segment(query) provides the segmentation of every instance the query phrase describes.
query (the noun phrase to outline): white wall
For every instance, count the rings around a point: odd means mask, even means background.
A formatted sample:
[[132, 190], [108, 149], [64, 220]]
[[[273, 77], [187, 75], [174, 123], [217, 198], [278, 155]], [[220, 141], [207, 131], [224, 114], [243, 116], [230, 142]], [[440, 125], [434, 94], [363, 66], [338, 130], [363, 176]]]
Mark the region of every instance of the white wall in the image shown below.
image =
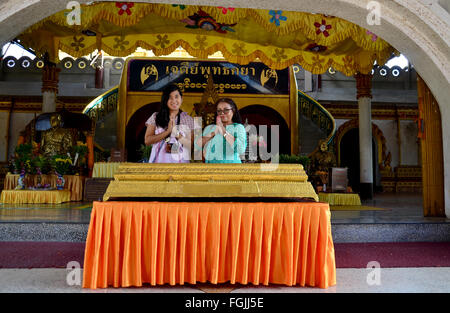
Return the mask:
[[16, 147], [19, 136], [21, 131], [23, 131], [28, 123], [34, 118], [35, 114], [33, 113], [12, 113], [11, 119], [10, 130], [11, 128], [10, 135], [10, 144], [8, 154], [8, 158], [12, 155], [14, 154], [14, 150]]
[[383, 134], [386, 140], [386, 154], [391, 153], [391, 167], [394, 168], [399, 166], [399, 150], [398, 139], [397, 122], [394, 120], [372, 120], [373, 123], [377, 125], [379, 129], [383, 132]]
[[418, 140], [417, 136], [418, 132], [417, 124], [411, 120], [400, 120], [400, 136], [401, 158], [401, 165], [419, 165], [419, 151]]

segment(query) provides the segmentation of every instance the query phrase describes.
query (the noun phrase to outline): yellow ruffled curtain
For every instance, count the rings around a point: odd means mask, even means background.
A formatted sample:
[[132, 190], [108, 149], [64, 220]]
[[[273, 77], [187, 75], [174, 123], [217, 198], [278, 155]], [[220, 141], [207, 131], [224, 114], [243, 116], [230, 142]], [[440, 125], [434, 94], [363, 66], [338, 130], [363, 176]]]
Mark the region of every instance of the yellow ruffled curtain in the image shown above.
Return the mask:
[[[246, 64], [258, 58], [273, 69], [281, 69], [296, 63], [302, 65], [305, 69], [314, 73], [323, 73], [331, 66], [347, 75], [352, 75], [358, 71], [365, 73], [371, 71], [375, 60], [380, 64], [384, 63], [394, 51], [390, 45], [374, 34], [354, 24], [336, 17], [308, 13], [274, 10], [159, 4], [151, 4], [127, 2], [102, 2], [81, 6], [81, 25], [69, 26], [67, 20], [68, 10], [60, 12], [34, 25], [21, 35], [21, 42], [41, 53], [48, 51], [53, 59], [57, 58], [59, 49], [75, 57], [87, 55], [97, 49], [101, 49], [111, 55], [124, 57], [130, 55], [139, 47], [151, 50], [158, 56], [169, 54], [181, 46], [193, 56], [204, 58], [220, 50], [229, 62]], [[89, 37], [87, 30], [92, 33]]]

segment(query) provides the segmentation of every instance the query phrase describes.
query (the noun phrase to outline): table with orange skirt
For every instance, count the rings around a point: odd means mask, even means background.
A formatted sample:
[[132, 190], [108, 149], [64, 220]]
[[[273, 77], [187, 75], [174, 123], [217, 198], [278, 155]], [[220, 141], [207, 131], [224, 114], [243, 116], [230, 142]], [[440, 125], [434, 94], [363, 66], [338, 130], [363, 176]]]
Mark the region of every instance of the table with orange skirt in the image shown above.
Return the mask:
[[[77, 175], [64, 175], [65, 182], [64, 189], [70, 191], [70, 201], [83, 201], [83, 193], [84, 183], [85, 177]], [[5, 178], [4, 189], [7, 190], [14, 190], [18, 184], [19, 174], [14, 174], [8, 173]], [[55, 188], [56, 186], [57, 176], [52, 174], [42, 174], [41, 177], [41, 185], [48, 184]], [[35, 186], [38, 181], [38, 175], [31, 175], [27, 174], [25, 177], [25, 184], [28, 186]]]
[[152, 285], [177, 284], [204, 282], [215, 284], [227, 282], [260, 285], [277, 284], [307, 286], [327, 288], [336, 284], [336, 272], [334, 248], [331, 232], [330, 212], [328, 203], [292, 202], [287, 203], [195, 202], [94, 202], [86, 243], [83, 276], [83, 288], [94, 288], [141, 286], [145, 283]]

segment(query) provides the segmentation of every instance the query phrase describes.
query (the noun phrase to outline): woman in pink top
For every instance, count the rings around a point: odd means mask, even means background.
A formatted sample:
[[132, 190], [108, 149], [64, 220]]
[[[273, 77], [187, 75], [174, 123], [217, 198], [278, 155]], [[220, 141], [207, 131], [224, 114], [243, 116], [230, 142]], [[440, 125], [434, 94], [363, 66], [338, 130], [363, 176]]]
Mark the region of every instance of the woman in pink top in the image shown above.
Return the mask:
[[149, 163], [190, 163], [194, 123], [193, 118], [180, 109], [183, 100], [182, 93], [176, 84], [170, 84], [163, 92], [161, 103], [161, 108], [160, 112], [156, 112], [147, 120], [146, 124], [147, 128], [145, 136], [145, 145], [153, 145], [149, 161]]

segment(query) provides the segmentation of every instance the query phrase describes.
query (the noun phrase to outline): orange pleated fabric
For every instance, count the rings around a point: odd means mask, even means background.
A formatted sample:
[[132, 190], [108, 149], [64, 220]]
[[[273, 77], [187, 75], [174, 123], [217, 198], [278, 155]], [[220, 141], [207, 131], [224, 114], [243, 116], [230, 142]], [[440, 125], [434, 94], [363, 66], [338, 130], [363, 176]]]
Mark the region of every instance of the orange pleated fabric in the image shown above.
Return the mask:
[[94, 288], [141, 286], [145, 283], [156, 285], [168, 284], [172, 285], [188, 283], [207, 282], [214, 284], [227, 282], [245, 284], [263, 285], [274, 284], [309, 286], [327, 288], [336, 284], [336, 273], [334, 247], [332, 240], [329, 205], [325, 203], [194, 203], [140, 202], [94, 202], [86, 244], [83, 275], [83, 288]]

